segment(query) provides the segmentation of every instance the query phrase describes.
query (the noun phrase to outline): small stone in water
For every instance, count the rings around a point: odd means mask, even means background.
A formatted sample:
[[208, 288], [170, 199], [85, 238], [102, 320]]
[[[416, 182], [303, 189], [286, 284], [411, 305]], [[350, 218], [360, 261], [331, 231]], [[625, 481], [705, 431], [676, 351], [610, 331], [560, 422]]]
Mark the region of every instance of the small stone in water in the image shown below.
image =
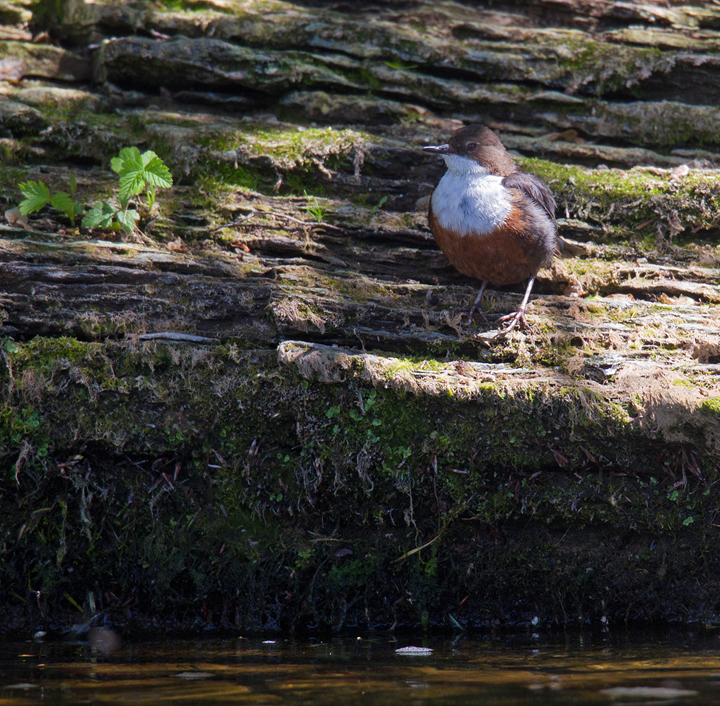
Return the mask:
[[39, 685], [31, 683], [19, 683], [8, 685], [3, 688], [10, 689], [16, 689], [20, 690], [33, 689], [38, 687]]
[[683, 697], [688, 697], [697, 695], [697, 691], [666, 687], [646, 687], [617, 687], [604, 689], [600, 692], [606, 694], [614, 698], [637, 698], [660, 699], [675, 699]]

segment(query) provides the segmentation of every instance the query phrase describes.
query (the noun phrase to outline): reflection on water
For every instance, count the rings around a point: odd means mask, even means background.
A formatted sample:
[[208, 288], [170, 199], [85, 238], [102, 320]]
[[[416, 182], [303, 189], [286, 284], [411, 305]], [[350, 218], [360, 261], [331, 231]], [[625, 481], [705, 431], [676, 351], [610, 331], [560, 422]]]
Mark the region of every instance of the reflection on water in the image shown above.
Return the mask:
[[[0, 642], [0, 705], [149, 703], [156, 704], [340, 704], [423, 705], [613, 703], [634, 704], [720, 704], [720, 637], [713, 633], [697, 634], [667, 635], [650, 639], [605, 633], [595, 636], [493, 638], [398, 636], [374, 634], [325, 640], [260, 639], [176, 640], [116, 644], [104, 655], [110, 635], [97, 635], [89, 642]], [[410, 646], [430, 649], [396, 651]]]

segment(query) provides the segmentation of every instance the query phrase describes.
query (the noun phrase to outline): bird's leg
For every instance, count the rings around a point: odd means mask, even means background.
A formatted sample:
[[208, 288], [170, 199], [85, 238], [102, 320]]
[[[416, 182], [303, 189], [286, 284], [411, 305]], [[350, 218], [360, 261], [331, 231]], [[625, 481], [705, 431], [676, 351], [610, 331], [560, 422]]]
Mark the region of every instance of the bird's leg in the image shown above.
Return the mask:
[[483, 320], [487, 322], [487, 318], [482, 310], [480, 306], [483, 295], [487, 285], [487, 280], [482, 280], [481, 287], [479, 293], [469, 311], [468, 316], [471, 322], [477, 312]]
[[523, 299], [520, 306], [517, 311], [499, 318], [498, 323], [509, 321], [509, 325], [497, 335], [505, 335], [511, 331], [519, 321], [525, 329], [532, 331], [532, 327], [527, 323], [525, 316], [528, 301], [534, 282], [535, 276], [533, 275], [529, 279]]

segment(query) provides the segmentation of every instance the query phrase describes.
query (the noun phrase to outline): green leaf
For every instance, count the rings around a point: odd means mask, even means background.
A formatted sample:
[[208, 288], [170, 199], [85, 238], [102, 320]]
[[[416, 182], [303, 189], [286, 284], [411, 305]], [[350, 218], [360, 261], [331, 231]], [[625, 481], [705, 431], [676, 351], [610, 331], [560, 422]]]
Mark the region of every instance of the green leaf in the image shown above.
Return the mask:
[[50, 202], [50, 193], [48, 187], [41, 181], [35, 182], [29, 181], [24, 183], [20, 183], [19, 187], [25, 199], [19, 204], [19, 208], [22, 215], [27, 215], [41, 210], [46, 204]]
[[141, 155], [141, 160], [144, 166], [144, 171], [145, 179], [147, 183], [157, 187], [168, 188], [173, 185], [173, 180], [169, 170], [162, 160], [152, 151], [147, 151]]
[[82, 227], [89, 228], [100, 228], [107, 229], [111, 227], [113, 219], [118, 210], [111, 204], [106, 201], [102, 201], [94, 205], [84, 216], [82, 222]]
[[141, 194], [147, 186], [149, 192], [148, 199], [151, 208], [155, 199], [154, 190], [159, 187], [166, 188], [172, 186], [173, 180], [169, 170], [160, 157], [153, 150], [148, 150], [141, 154], [137, 147], [128, 147], [121, 150], [119, 155], [111, 160], [111, 168], [120, 176], [118, 200], [122, 208], [126, 209], [132, 197]]
[[145, 179], [142, 171], [132, 171], [126, 173], [121, 176], [119, 184], [119, 201], [126, 205], [131, 197], [140, 194], [145, 186]]
[[132, 196], [140, 194], [146, 186], [169, 188], [173, 182], [172, 177], [167, 167], [157, 155], [150, 150], [142, 154], [139, 160], [125, 161], [120, 168], [119, 198], [121, 202], [126, 204]]
[[58, 210], [62, 211], [68, 215], [74, 211], [74, 202], [67, 192], [58, 192], [51, 197], [51, 205]]
[[76, 193], [77, 189], [77, 183], [75, 178], [73, 174], [71, 172], [69, 175], [70, 194], [73, 198]]
[[138, 148], [133, 146], [124, 148], [120, 151], [119, 155], [111, 160], [111, 168], [117, 173], [122, 175], [129, 170], [141, 170], [143, 166]]
[[123, 148], [119, 154], [119, 156], [121, 159], [126, 161], [131, 160], [135, 161], [140, 160], [140, 154], [139, 149], [135, 146]]
[[84, 216], [81, 223], [82, 227], [89, 228], [94, 228], [99, 226], [103, 218], [102, 209], [102, 204], [97, 204], [91, 208]]
[[81, 204], [65, 192], [59, 192], [51, 197], [51, 205], [55, 208], [65, 213], [70, 220], [73, 227], [75, 226], [75, 216], [82, 208]]
[[129, 209], [129, 210], [118, 212], [116, 218], [126, 233], [132, 233], [135, 228], [140, 216], [137, 210], [133, 209]]

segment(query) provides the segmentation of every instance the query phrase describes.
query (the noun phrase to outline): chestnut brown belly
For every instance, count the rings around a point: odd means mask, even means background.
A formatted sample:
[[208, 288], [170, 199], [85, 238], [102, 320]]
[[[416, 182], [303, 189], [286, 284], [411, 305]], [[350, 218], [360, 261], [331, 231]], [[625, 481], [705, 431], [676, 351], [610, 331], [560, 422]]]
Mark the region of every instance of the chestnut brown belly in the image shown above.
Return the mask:
[[460, 236], [440, 225], [431, 210], [430, 215], [430, 227], [437, 244], [453, 265], [463, 274], [485, 280], [497, 285], [502, 285], [518, 283], [536, 274], [547, 260], [547, 253], [538, 252], [530, 233], [524, 233], [508, 228], [501, 228], [490, 234], [475, 235], [471, 234]]

